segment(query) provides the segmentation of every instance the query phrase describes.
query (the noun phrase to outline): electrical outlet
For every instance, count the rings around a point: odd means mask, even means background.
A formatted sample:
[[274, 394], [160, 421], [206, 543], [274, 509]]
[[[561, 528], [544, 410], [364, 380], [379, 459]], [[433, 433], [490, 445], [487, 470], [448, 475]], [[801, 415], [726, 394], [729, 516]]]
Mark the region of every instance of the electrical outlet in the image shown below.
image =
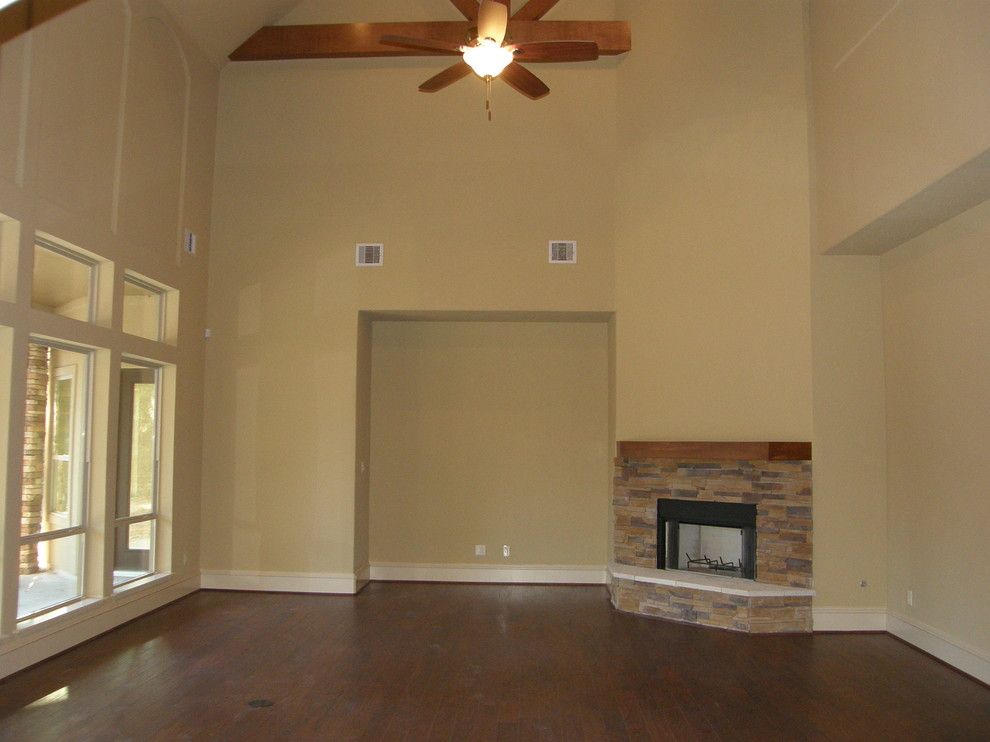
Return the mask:
[[914, 606], [914, 601], [913, 590], [908, 590], [907, 592], [906, 601], [908, 606]]
[[510, 546], [506, 544], [507, 545], [503, 545], [503, 557], [505, 558], [509, 558], [511, 553]]
[[475, 545], [475, 555], [480, 557], [486, 555], [486, 545]]

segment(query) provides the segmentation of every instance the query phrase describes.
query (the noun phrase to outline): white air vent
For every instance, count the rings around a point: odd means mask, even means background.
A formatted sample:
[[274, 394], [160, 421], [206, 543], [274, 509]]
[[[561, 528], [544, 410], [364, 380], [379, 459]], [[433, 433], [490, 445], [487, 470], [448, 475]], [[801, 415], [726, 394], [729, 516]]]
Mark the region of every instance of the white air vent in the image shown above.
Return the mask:
[[549, 262], [555, 264], [575, 264], [577, 261], [576, 257], [577, 245], [576, 241], [549, 241]]
[[359, 243], [356, 247], [356, 265], [360, 267], [379, 266], [383, 265], [383, 245], [379, 243]]

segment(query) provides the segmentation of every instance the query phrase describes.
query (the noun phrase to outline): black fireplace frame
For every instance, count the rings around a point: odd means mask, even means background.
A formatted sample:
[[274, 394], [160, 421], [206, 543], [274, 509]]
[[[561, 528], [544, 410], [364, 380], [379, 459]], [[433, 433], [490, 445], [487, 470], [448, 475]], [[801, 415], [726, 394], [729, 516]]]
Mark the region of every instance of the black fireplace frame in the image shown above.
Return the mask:
[[[692, 501], [661, 498], [657, 500], [657, 569], [678, 569], [680, 561], [678, 530], [681, 523], [693, 525], [737, 528], [742, 531], [742, 565], [741, 576], [748, 579], [756, 579], [756, 524], [757, 508], [755, 504]], [[667, 523], [673, 524], [671, 538], [667, 537]]]

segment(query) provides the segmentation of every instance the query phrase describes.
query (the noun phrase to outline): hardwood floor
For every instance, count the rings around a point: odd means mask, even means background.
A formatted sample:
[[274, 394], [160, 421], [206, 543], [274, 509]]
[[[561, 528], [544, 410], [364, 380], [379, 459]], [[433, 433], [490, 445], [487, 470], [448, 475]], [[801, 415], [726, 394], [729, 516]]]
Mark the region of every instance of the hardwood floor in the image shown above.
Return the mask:
[[[289, 740], [397, 739], [497, 740], [714, 739], [990, 739], [990, 690], [885, 635], [747, 636], [620, 614], [609, 607], [603, 587], [373, 584], [357, 597], [215, 592], [198, 593], [0, 683], [0, 738], [5, 740], [172, 739]], [[271, 701], [272, 705], [253, 708], [251, 701]]]

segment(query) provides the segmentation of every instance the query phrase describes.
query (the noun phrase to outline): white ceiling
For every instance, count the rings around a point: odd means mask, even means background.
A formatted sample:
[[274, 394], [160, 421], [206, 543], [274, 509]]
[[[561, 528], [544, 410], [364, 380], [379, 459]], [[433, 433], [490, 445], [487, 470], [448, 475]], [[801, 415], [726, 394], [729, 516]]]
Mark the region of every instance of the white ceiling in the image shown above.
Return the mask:
[[301, 0], [159, 0], [182, 30], [219, 68], [227, 62], [227, 56], [250, 36], [261, 27], [275, 22], [298, 4]]

